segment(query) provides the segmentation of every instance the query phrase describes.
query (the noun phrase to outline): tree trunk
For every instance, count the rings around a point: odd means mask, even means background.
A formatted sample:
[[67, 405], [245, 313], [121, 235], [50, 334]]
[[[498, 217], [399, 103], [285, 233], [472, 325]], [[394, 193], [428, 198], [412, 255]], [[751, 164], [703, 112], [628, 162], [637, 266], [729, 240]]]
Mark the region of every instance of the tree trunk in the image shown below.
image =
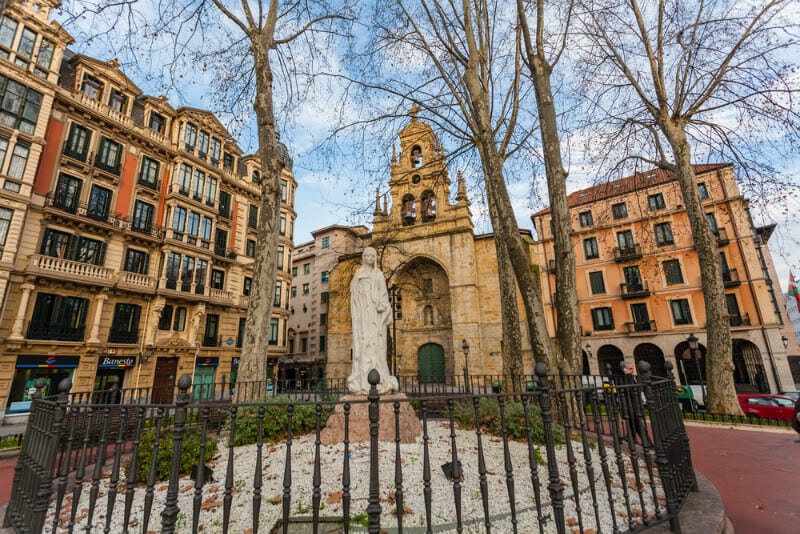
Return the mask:
[[517, 302], [517, 287], [507, 248], [497, 241], [496, 249], [498, 266], [502, 327], [501, 352], [503, 360], [503, 375], [511, 377], [512, 381], [508, 386], [514, 389], [520, 385], [513, 382], [516, 375], [524, 373], [522, 357], [522, 345], [519, 314]]
[[706, 381], [708, 397], [707, 411], [714, 413], [738, 415], [742, 414], [737, 398], [733, 380], [733, 370], [731, 336], [718, 246], [715, 237], [708, 224], [699, 194], [695, 175], [691, 162], [691, 149], [682, 127], [670, 121], [663, 121], [662, 128], [671, 146], [676, 166], [676, 171], [694, 238], [700, 269], [706, 313], [707, 350], [706, 355]]

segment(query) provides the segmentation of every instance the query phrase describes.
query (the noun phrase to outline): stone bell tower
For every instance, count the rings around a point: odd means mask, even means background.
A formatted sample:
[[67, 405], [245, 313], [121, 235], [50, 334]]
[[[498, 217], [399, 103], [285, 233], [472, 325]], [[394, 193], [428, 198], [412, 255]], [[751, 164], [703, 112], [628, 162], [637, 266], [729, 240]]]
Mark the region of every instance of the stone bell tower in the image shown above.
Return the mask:
[[399, 234], [411, 233], [429, 236], [440, 233], [473, 228], [464, 180], [459, 176], [455, 205], [450, 202], [450, 179], [447, 172], [445, 153], [440, 141], [429, 125], [417, 119], [418, 108], [415, 104], [409, 112], [412, 120], [399, 132], [400, 148], [399, 157], [393, 149], [389, 186], [390, 206], [387, 206], [386, 196], [381, 203], [380, 195], [376, 194], [376, 205], [372, 239], [380, 239], [381, 234], [392, 231], [397, 239]]

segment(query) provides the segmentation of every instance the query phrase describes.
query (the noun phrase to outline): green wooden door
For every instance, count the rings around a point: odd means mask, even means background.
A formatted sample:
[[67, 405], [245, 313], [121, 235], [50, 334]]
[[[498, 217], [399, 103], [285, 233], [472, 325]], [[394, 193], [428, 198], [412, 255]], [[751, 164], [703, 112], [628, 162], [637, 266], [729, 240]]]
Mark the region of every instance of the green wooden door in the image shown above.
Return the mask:
[[420, 383], [445, 383], [445, 366], [444, 351], [442, 347], [437, 344], [429, 343], [419, 348], [418, 355], [418, 359], [419, 379]]

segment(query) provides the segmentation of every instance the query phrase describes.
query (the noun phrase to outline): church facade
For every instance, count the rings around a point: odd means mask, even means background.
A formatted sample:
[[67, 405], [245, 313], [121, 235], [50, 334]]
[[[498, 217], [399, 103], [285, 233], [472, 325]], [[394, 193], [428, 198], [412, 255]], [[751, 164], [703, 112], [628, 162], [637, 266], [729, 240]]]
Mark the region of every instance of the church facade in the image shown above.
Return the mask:
[[[413, 109], [410, 122], [399, 132], [400, 152], [392, 157], [388, 197], [376, 194], [373, 231], [365, 237], [365, 244], [377, 248], [379, 264], [386, 278], [394, 314], [387, 357], [396, 376], [417, 376], [421, 382], [444, 382], [446, 377], [461, 374], [466, 370], [471, 374], [502, 374], [502, 329], [495, 241], [493, 234], [475, 236], [464, 179], [458, 177], [456, 198], [451, 202], [451, 181], [447, 171], [445, 152], [438, 138], [428, 124], [418, 120]], [[351, 368], [351, 324], [349, 287], [353, 276], [360, 263], [360, 253], [344, 256], [330, 274], [330, 309], [328, 329], [328, 343], [327, 378], [347, 378]], [[523, 357], [525, 373], [530, 373], [533, 365], [529, 350]], [[534, 258], [532, 237], [526, 233], [530, 254]], [[520, 302], [520, 315], [525, 316]]]

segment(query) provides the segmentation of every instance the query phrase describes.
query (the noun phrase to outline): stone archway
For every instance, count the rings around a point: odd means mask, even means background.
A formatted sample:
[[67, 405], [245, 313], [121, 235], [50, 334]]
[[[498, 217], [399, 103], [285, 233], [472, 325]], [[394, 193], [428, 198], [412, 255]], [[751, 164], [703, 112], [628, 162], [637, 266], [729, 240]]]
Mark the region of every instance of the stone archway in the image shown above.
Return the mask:
[[645, 361], [650, 364], [651, 370], [651, 376], [658, 377], [665, 377], [666, 375], [665, 360], [663, 352], [658, 346], [651, 343], [641, 343], [634, 350], [634, 359], [637, 365], [637, 370], [639, 361]]
[[613, 374], [619, 372], [619, 365], [624, 359], [623, 353], [619, 348], [614, 345], [602, 345], [599, 349], [597, 355], [600, 375], [608, 375], [607, 363], [610, 367], [610, 373]]
[[702, 344], [698, 342], [698, 348], [693, 355], [686, 340], [675, 346], [674, 354], [677, 365], [677, 372], [680, 383], [686, 385], [704, 385], [706, 382], [706, 347]]
[[760, 351], [756, 345], [745, 339], [734, 338], [732, 341], [732, 352], [734, 367], [734, 383], [737, 393], [769, 393], [769, 384]]

